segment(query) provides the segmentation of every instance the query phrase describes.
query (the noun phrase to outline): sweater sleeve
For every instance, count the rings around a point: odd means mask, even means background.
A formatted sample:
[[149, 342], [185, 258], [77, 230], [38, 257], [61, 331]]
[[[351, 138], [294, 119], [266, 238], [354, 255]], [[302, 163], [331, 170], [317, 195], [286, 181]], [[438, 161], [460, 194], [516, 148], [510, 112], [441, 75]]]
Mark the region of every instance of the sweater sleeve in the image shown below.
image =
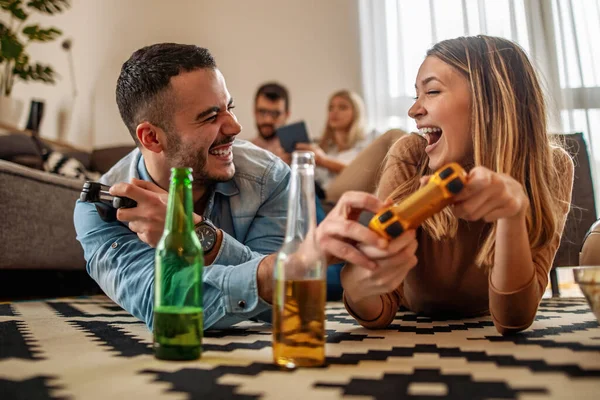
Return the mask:
[[[376, 195], [382, 200], [386, 200], [400, 186], [413, 179], [418, 172], [426, 144], [425, 140], [417, 134], [409, 134], [396, 141], [387, 154], [384, 163], [378, 185]], [[415, 190], [418, 188], [419, 182], [418, 177], [415, 180]]]
[[392, 292], [380, 296], [382, 303], [382, 311], [379, 316], [371, 320], [366, 320], [359, 317], [351, 308], [348, 303], [344, 292], [343, 300], [344, 305], [349, 314], [356, 319], [359, 324], [364, 327], [370, 329], [386, 329], [392, 322], [400, 306], [400, 289], [397, 289]]
[[533, 322], [540, 302], [548, 283], [548, 275], [558, 248], [570, 206], [574, 172], [573, 162], [564, 150], [555, 150], [557, 168], [561, 171], [560, 175], [565, 177], [563, 184], [559, 191], [558, 201], [560, 201], [562, 214], [561, 218], [557, 225], [557, 231], [546, 245], [536, 249], [532, 249], [532, 259], [534, 266], [534, 274], [530, 282], [518, 290], [510, 292], [501, 292], [494, 287], [491, 282], [491, 272], [489, 276], [489, 303], [490, 311], [494, 324], [500, 334], [505, 335], [519, 332], [529, 327]]
[[[384, 201], [399, 186], [415, 176], [417, 169], [418, 160], [424, 146], [422, 142], [422, 138], [414, 134], [404, 136], [400, 139], [390, 148], [385, 161], [378, 187], [377, 196]], [[347, 311], [356, 319], [358, 323], [366, 328], [373, 329], [383, 329], [387, 328], [394, 318], [401, 303], [402, 295], [402, 285], [393, 291], [380, 296], [382, 304], [382, 312], [378, 317], [372, 320], [364, 320], [357, 316], [355, 312], [351, 309], [344, 294], [343, 300]]]

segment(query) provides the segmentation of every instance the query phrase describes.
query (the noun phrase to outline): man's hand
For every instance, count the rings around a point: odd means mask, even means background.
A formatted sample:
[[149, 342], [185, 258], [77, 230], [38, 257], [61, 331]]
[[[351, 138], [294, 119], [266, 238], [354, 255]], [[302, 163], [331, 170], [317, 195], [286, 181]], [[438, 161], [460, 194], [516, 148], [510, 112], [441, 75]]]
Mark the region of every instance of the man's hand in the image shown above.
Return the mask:
[[274, 154], [283, 160], [286, 164], [291, 165], [292, 157], [291, 153], [287, 153], [281, 146], [278, 146], [273, 152]]
[[137, 206], [133, 208], [122, 208], [117, 211], [117, 219], [122, 222], [128, 222], [129, 229], [136, 233], [140, 239], [152, 247], [156, 247], [163, 233], [165, 221], [168, 193], [154, 183], [133, 178], [130, 184], [126, 183], [119, 183], [112, 186], [109, 193], [115, 196], [123, 196], [131, 198], [137, 202]]

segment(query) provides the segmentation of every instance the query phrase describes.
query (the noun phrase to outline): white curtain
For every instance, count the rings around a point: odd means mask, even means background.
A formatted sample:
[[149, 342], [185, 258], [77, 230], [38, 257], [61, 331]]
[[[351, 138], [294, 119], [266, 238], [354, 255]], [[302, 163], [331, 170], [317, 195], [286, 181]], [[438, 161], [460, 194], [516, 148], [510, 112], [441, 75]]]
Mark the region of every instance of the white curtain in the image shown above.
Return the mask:
[[600, 0], [358, 0], [359, 4], [363, 81], [363, 89], [369, 122], [379, 132], [395, 127], [413, 130], [416, 124], [406, 115], [415, 95], [414, 84], [418, 68], [424, 58], [426, 50], [438, 41], [459, 36], [482, 34], [505, 37], [518, 43], [525, 49], [542, 78], [549, 106], [549, 125], [551, 132], [583, 132], [587, 142], [595, 185], [596, 203], [600, 209], [600, 46]]

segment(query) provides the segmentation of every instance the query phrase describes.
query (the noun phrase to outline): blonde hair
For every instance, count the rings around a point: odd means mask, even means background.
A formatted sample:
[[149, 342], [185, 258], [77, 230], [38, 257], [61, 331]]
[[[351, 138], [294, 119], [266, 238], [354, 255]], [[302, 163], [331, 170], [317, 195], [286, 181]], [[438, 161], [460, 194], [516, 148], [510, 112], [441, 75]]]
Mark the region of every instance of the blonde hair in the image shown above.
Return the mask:
[[[328, 106], [330, 106], [334, 98], [340, 97], [345, 99], [351, 104], [353, 111], [353, 119], [349, 129], [346, 142], [339, 147], [343, 150], [347, 150], [354, 147], [357, 142], [365, 138], [366, 125], [365, 112], [365, 107], [362, 99], [357, 93], [347, 90], [341, 90], [332, 94], [328, 102]], [[330, 148], [336, 144], [333, 130], [329, 125], [329, 120], [327, 120], [319, 145], [326, 153]]]
[[[427, 57], [435, 57], [456, 69], [468, 79], [471, 91], [472, 129], [474, 164], [496, 172], [510, 175], [524, 187], [530, 202], [530, 207], [526, 219], [529, 241], [532, 249], [543, 247], [556, 235], [560, 235], [560, 222], [564, 216], [561, 202], [554, 199], [562, 187], [560, 173], [565, 170], [568, 157], [563, 157], [561, 146], [547, 134], [545, 101], [537, 76], [525, 53], [517, 44], [505, 39], [480, 35], [473, 37], [461, 37], [440, 42], [433, 46], [427, 53]], [[455, 237], [459, 222], [448, 207], [444, 211], [425, 221], [423, 228], [434, 239], [439, 240], [444, 237]], [[419, 188], [419, 178], [434, 172], [429, 169], [427, 155], [423, 151], [423, 158], [418, 164], [418, 174], [395, 190], [390, 196], [396, 201], [407, 196]], [[496, 222], [486, 232], [475, 260], [478, 266], [492, 267], [494, 260]]]

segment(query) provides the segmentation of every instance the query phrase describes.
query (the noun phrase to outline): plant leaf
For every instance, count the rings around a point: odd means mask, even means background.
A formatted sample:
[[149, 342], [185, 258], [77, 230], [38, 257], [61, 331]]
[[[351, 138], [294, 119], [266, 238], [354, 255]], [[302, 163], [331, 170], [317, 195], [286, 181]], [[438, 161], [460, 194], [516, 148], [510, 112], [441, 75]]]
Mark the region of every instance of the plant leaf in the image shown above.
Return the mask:
[[15, 66], [26, 66], [29, 62], [29, 55], [25, 52], [23, 52], [15, 61]]
[[28, 15], [21, 6], [22, 0], [0, 0], [0, 8], [9, 11], [13, 16], [19, 20], [23, 21], [27, 19]]
[[41, 81], [45, 83], [55, 83], [55, 72], [50, 66], [37, 63], [32, 65], [28, 65], [18, 64], [13, 68], [13, 73], [21, 79], [25, 81], [33, 80], [34, 81]]
[[42, 29], [37, 25], [31, 25], [23, 28], [22, 33], [31, 41], [45, 42], [54, 40], [63, 33], [60, 30], [55, 28]]
[[35, 9], [43, 13], [51, 15], [62, 12], [64, 8], [65, 9], [70, 7], [70, 0], [30, 0], [27, 4], [27, 6]]
[[24, 49], [24, 45], [19, 41], [17, 37], [8, 30], [5, 30], [0, 37], [0, 55], [4, 58], [17, 60], [22, 53]]

